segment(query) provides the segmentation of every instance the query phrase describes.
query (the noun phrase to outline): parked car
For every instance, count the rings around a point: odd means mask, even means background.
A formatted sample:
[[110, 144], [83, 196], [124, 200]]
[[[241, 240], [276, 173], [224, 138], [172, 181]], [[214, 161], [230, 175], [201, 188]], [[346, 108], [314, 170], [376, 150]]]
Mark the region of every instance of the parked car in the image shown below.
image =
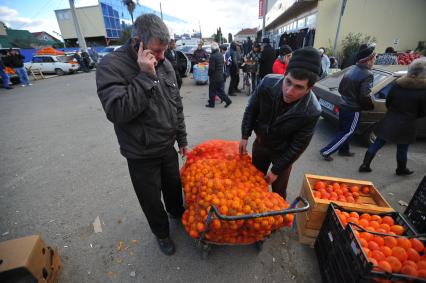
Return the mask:
[[79, 68], [79, 64], [75, 62], [71, 56], [61, 55], [34, 55], [31, 62], [24, 63], [25, 68], [29, 69], [31, 68], [36, 69], [40, 69], [42, 73], [54, 73], [58, 75], [71, 74], [76, 72]]
[[[362, 112], [359, 126], [356, 134], [360, 135], [361, 143], [366, 146], [375, 140], [374, 128], [377, 122], [383, 118], [387, 110], [385, 100], [394, 81], [399, 77], [406, 74], [407, 66], [395, 65], [375, 65], [372, 70], [374, 77], [372, 92], [374, 106], [374, 110]], [[339, 107], [341, 96], [338, 91], [339, 84], [345, 73], [355, 66], [351, 66], [343, 70], [328, 76], [315, 84], [313, 90], [318, 98], [322, 108], [322, 116], [327, 120], [332, 122], [337, 125], [339, 118]], [[418, 125], [417, 137], [426, 137], [426, 118], [417, 119]]]
[[108, 54], [113, 52], [122, 46], [120, 45], [110, 45], [112, 46], [107, 46], [104, 48], [99, 52], [98, 53], [98, 63], [100, 62], [102, 58]]

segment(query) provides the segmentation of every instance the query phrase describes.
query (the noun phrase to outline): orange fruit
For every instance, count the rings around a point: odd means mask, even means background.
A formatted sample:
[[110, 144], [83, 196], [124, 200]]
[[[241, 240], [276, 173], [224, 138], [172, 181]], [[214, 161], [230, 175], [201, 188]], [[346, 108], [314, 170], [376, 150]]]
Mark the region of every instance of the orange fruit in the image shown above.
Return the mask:
[[327, 185], [326, 188], [326, 192], [330, 193], [334, 191], [333, 186], [331, 185]]
[[407, 249], [411, 248], [411, 243], [409, 239], [405, 238], [398, 238], [397, 241], [398, 242], [398, 246], [399, 246], [407, 250]]
[[418, 252], [414, 249], [413, 248], [409, 248], [407, 249], [406, 249], [408, 260], [415, 261], [413, 262], [418, 262], [420, 260], [420, 256]]
[[360, 219], [366, 219], [368, 222], [371, 218], [371, 215], [367, 213], [363, 213], [360, 217]]
[[362, 248], [366, 256], [369, 258], [371, 257], [371, 253], [370, 249], [367, 248], [369, 247], [364, 247]]
[[396, 244], [398, 243], [396, 238], [394, 237], [389, 236], [385, 236], [384, 239], [384, 245], [390, 248], [392, 248], [398, 245]]
[[[375, 250], [379, 250], [380, 248], [380, 246], [374, 241], [369, 241], [368, 244], [368, 248], [373, 252]], [[404, 251], [405, 253], [405, 250]]]
[[371, 257], [369, 258], [368, 259], [369, 263], [370, 262], [375, 266], [379, 265], [378, 264], [377, 260]]
[[355, 198], [354, 200], [353, 196], [347, 196], [346, 198], [346, 202], [350, 203], [354, 203], [355, 202]]
[[356, 212], [350, 212], [350, 216], [358, 219], [359, 218], [359, 214]]
[[376, 259], [378, 262], [384, 260], [386, 257], [382, 251], [379, 250], [381, 249], [376, 249], [378, 250], [373, 250], [371, 253], [371, 257]]
[[373, 238], [373, 234], [366, 232], [361, 232], [360, 234], [360, 238], [362, 238], [366, 240], [368, 242]]
[[421, 278], [426, 278], [426, 269], [421, 269], [423, 270], [417, 270], [417, 276]]
[[350, 187], [350, 192], [354, 193], [355, 192], [359, 192], [359, 190], [360, 190], [358, 186], [354, 185], [355, 186]]
[[419, 252], [423, 252], [425, 248], [423, 243], [420, 240], [413, 238], [411, 239], [410, 240], [411, 244], [414, 249]]
[[314, 188], [316, 190], [325, 189], [326, 185], [325, 182], [321, 181], [319, 181], [315, 183]]
[[358, 218], [353, 217], [349, 217], [347, 220], [347, 222], [349, 222], [357, 224], [359, 223]]
[[388, 261], [384, 260], [379, 260], [377, 266], [378, 264], [379, 269], [386, 271], [384, 272], [392, 273], [392, 267], [390, 263]]
[[403, 265], [402, 269], [401, 267], [400, 273], [405, 274], [411, 276], [417, 276], [417, 270], [413, 267], [409, 265]]
[[370, 190], [370, 188], [366, 186], [364, 186], [363, 188], [362, 186], [361, 192], [364, 194], [369, 194]]
[[402, 266], [401, 262], [395, 257], [393, 256], [388, 256], [386, 259], [390, 264], [392, 268], [392, 272], [394, 272], [399, 273]]
[[384, 223], [390, 226], [394, 225], [395, 223], [392, 217], [388, 216], [384, 216], [383, 218], [382, 216], [382, 223]]
[[386, 257], [388, 257], [392, 255], [392, 249], [386, 246], [381, 246], [380, 249]]
[[360, 243], [363, 248], [367, 248], [368, 247], [368, 243], [364, 238], [360, 238], [359, 241]]
[[360, 217], [359, 224], [360, 226], [364, 228], [369, 226], [369, 221], [365, 219], [361, 219]]
[[386, 223], [382, 223], [381, 225], [380, 223], [380, 228], [381, 228], [386, 232], [390, 231], [390, 225]]
[[376, 242], [379, 246], [384, 246], [384, 241], [383, 237], [379, 236], [374, 236], [372, 239], [372, 241]]
[[374, 228], [375, 229], [379, 228], [380, 227], [380, 223], [378, 221], [372, 220], [371, 219], [370, 224], [369, 226]]
[[417, 262], [417, 268], [420, 269], [426, 269], [426, 260], [421, 260]]
[[372, 215], [370, 221], [377, 221], [380, 225], [382, 222], [382, 218], [378, 215]]
[[335, 182], [332, 184], [333, 191], [339, 190], [340, 188], [340, 187], [339, 183]]
[[395, 233], [397, 235], [403, 235], [405, 231], [404, 227], [403, 227], [400, 225], [393, 225], [390, 227], [390, 231]]
[[352, 195], [355, 199], [358, 199], [360, 195], [359, 194], [358, 192], [353, 192]]
[[403, 261], [407, 260], [407, 254], [404, 248], [397, 246], [392, 248], [392, 256], [396, 257], [398, 259], [402, 262], [405, 262]]

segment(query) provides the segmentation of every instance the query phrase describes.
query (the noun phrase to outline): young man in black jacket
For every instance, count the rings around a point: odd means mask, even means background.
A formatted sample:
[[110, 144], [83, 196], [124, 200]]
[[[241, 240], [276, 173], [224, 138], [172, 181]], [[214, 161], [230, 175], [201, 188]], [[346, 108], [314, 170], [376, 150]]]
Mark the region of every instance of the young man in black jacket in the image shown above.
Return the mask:
[[344, 75], [339, 85], [339, 92], [341, 95], [341, 99], [339, 115], [339, 131], [330, 143], [319, 151], [321, 155], [326, 161], [333, 161], [331, 155], [338, 150], [340, 155], [349, 157], [355, 154], [350, 152], [349, 143], [359, 124], [360, 120], [360, 115], [362, 110], [372, 110], [374, 106], [370, 95], [373, 84], [373, 75], [371, 69], [376, 59], [375, 46], [371, 45], [359, 50], [357, 57], [357, 64]]
[[[294, 52], [288, 65], [285, 77], [281, 75], [270, 75], [266, 76], [251, 96], [243, 117], [242, 126], [242, 138], [240, 142], [240, 154], [246, 154], [248, 139], [254, 129], [256, 138], [253, 144], [252, 161], [257, 168], [265, 174], [265, 178], [272, 187], [273, 191], [286, 198], [288, 181], [292, 165], [306, 149], [313, 135], [316, 124], [320, 116], [321, 108], [314, 94], [311, 90], [317, 80], [321, 70], [321, 59], [318, 51], [310, 46]], [[271, 171], [267, 172], [272, 162]]]

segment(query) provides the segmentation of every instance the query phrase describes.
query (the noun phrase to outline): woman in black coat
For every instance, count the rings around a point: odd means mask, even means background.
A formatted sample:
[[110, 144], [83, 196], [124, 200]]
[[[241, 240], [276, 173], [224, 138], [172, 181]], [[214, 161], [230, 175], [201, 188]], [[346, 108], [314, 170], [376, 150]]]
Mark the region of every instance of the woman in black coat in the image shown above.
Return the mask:
[[388, 111], [385, 116], [378, 124], [375, 130], [377, 138], [375, 142], [370, 145], [365, 155], [363, 163], [359, 168], [359, 172], [371, 172], [370, 163], [379, 149], [387, 142], [397, 143], [397, 164], [396, 175], [409, 175], [414, 173], [406, 167], [407, 163], [407, 156], [409, 144], [415, 143], [416, 137], [416, 120], [426, 116], [426, 58], [421, 58], [412, 62], [409, 67], [406, 75], [396, 80], [389, 93], [386, 99], [386, 104]]

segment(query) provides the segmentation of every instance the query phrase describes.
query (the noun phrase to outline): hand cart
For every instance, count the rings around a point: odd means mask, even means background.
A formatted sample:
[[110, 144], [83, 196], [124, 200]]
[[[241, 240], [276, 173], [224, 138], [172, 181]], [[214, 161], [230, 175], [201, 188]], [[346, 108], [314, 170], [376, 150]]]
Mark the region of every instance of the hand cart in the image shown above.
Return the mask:
[[[205, 239], [205, 235], [208, 231], [211, 222], [214, 216], [215, 217], [220, 220], [227, 221], [248, 220], [258, 218], [265, 217], [298, 213], [307, 211], [310, 207], [309, 203], [304, 197], [298, 196], [290, 205], [288, 209], [283, 210], [271, 211], [262, 213], [258, 213], [235, 216], [228, 216], [220, 214], [219, 210], [216, 206], [212, 205], [208, 213], [205, 225], [206, 229], [200, 234], [200, 238], [197, 240], [197, 244], [201, 250], [202, 259], [206, 259], [213, 245], [248, 245], [246, 244], [236, 244], [218, 243], [209, 241]], [[259, 252], [261, 251], [263, 246], [264, 241], [269, 237], [267, 236], [266, 238], [261, 240], [254, 243], [253, 244]], [[303, 203], [303, 206], [297, 207], [298, 203]]]

